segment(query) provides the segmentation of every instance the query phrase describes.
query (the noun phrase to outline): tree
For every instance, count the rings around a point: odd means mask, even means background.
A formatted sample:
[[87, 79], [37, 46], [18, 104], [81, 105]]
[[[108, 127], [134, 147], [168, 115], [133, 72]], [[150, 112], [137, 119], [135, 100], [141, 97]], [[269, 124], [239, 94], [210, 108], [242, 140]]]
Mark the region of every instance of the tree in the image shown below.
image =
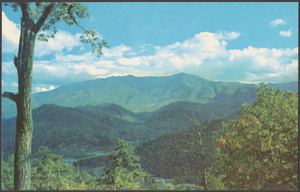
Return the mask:
[[[88, 174], [80, 171], [71, 164], [65, 163], [62, 161], [62, 157], [54, 154], [51, 154], [47, 147], [39, 147], [36, 158], [33, 159], [31, 175], [31, 190], [96, 190], [96, 183], [95, 178]], [[14, 159], [14, 155], [12, 154], [5, 163], [2, 160], [1, 172], [2, 176], [1, 181], [2, 190], [13, 190], [13, 177]]]
[[127, 189], [133, 190], [142, 189], [143, 185], [136, 180], [144, 178], [147, 176], [141, 167], [139, 163], [140, 158], [134, 154], [134, 148], [125, 141], [120, 139], [118, 139], [117, 143], [117, 147], [114, 148], [114, 151], [108, 154], [109, 159], [111, 162], [111, 166], [106, 168], [105, 172], [101, 174], [100, 181], [100, 185], [102, 189], [116, 190], [120, 189], [125, 190], [129, 190]]
[[1, 163], [1, 190], [13, 190], [14, 168], [14, 155], [12, 154], [13, 155], [9, 156], [6, 162], [2, 160]]
[[65, 163], [62, 161], [62, 157], [54, 154], [51, 154], [49, 149], [46, 147], [39, 147], [37, 154], [37, 158], [34, 159], [32, 164], [31, 187], [31, 189], [38, 190], [79, 190], [77, 189], [84, 190], [96, 190], [96, 184], [94, 179], [89, 175], [85, 173], [81, 173], [80, 171], [75, 169], [72, 164]]
[[298, 185], [298, 93], [289, 92], [285, 92], [279, 89], [267, 88], [265, 84], [261, 84], [257, 91], [257, 99], [251, 106], [247, 105], [243, 105], [238, 119], [233, 121], [228, 121], [223, 125], [224, 129], [224, 133], [218, 136], [216, 140], [217, 151], [218, 151], [216, 163], [217, 168], [216, 172], [222, 176], [222, 182], [230, 189], [234, 189], [245, 190], [249, 189], [254, 190], [282, 190], [297, 189]]
[[[18, 55], [14, 57], [14, 64], [17, 70], [18, 78], [18, 93], [4, 92], [2, 96], [8, 98], [16, 103], [17, 110], [16, 127], [15, 152], [14, 169], [14, 189], [19, 190], [30, 189], [30, 167], [31, 145], [33, 126], [31, 106], [32, 73], [33, 64], [34, 50], [36, 39], [43, 41], [48, 41], [49, 38], [53, 38], [57, 32], [55, 24], [61, 21], [65, 22], [68, 25], [76, 25], [84, 30], [84, 35], [80, 37], [83, 44], [91, 44], [93, 53], [97, 53], [99, 58], [102, 53], [102, 47], [108, 47], [106, 42], [104, 40], [100, 41], [96, 32], [90, 29], [86, 30], [79, 24], [78, 19], [88, 18], [87, 6], [82, 5], [81, 3], [69, 2], [60, 3], [52, 2], [36, 2], [34, 3], [22, 2], [16, 3], [5, 3], [4, 5], [8, 6], [9, 4], [16, 12], [20, 8], [22, 13], [21, 22], [21, 28], [19, 44]], [[54, 29], [52, 33], [45, 32], [38, 34], [40, 30], [45, 31], [50, 29]]]

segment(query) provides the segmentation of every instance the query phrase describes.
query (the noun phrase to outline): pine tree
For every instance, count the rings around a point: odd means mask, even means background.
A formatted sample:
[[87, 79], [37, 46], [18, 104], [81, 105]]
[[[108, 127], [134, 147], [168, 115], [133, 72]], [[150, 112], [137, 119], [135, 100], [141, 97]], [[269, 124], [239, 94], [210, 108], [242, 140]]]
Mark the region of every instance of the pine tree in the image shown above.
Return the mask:
[[99, 183], [102, 189], [116, 190], [120, 189], [125, 190], [132, 190], [143, 189], [143, 184], [137, 181], [146, 177], [147, 175], [143, 170], [139, 162], [140, 158], [134, 154], [134, 148], [124, 140], [118, 139], [117, 144], [113, 151], [108, 154], [109, 159], [112, 164], [108, 167], [107, 167], [104, 173], [102, 173]]

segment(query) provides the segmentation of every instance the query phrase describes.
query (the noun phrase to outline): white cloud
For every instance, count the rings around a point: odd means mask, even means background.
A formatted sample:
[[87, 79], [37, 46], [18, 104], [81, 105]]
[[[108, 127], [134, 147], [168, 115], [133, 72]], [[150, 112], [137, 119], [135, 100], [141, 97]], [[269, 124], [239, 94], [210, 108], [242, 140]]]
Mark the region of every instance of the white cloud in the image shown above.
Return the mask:
[[137, 66], [141, 64], [141, 58], [139, 57], [135, 57], [131, 58], [122, 58], [118, 59], [118, 62], [123, 65], [132, 66]]
[[53, 52], [62, 52], [63, 50], [70, 51], [75, 47], [81, 45], [80, 40], [80, 38], [81, 34], [79, 33], [72, 35], [71, 33], [64, 31], [58, 31], [54, 38], [51, 38], [47, 41], [49, 42], [36, 41], [35, 52], [35, 56], [39, 57], [42, 56], [51, 54]]
[[262, 81], [269, 81], [276, 82], [281, 81], [285, 82], [290, 81], [297, 80], [297, 72], [290, 70], [298, 67], [294, 64], [298, 59], [298, 48], [292, 49], [282, 49], [256, 48], [251, 46], [241, 50], [231, 50], [226, 48], [228, 41], [239, 37], [239, 33], [235, 32], [222, 32], [216, 33], [202, 32], [183, 42], [177, 42], [173, 44], [162, 47], [158, 46], [155, 47], [156, 51], [153, 55], [149, 56], [124, 58], [124, 57], [119, 58], [117, 62], [113, 62], [116, 67], [119, 61], [124, 61], [128, 67], [124, 69], [120, 67], [115, 69], [121, 71], [127, 70], [131, 74], [139, 76], [146, 73], [150, 75], [170, 75], [179, 72], [185, 72], [195, 74], [211, 80], [239, 81], [256, 83]]
[[122, 56], [114, 59], [103, 57], [102, 60], [110, 61], [109, 67], [101, 66], [108, 70], [104, 77], [114, 73], [125, 74], [131, 74], [138, 76], [148, 75], [153, 76], [169, 75], [180, 72], [185, 72], [201, 76], [211, 80], [237, 81], [242, 82], [255, 83], [263, 81], [278, 82], [284, 82], [297, 80], [298, 75], [298, 66], [294, 64], [298, 62], [298, 48], [292, 49], [281, 49], [257, 48], [250, 46], [247, 48], [240, 50], [227, 49], [227, 45], [229, 41], [237, 38], [241, 35], [236, 32], [221, 32], [217, 33], [201, 32], [193, 37], [182, 42], [177, 42], [173, 44], [165, 46], [153, 46], [155, 50], [152, 55], [138, 56]]
[[292, 30], [291, 29], [287, 31], [280, 31], [279, 35], [280, 33], [280, 36], [287, 37], [291, 37], [292, 35]]
[[[50, 39], [46, 42], [36, 41], [35, 50], [35, 56], [38, 57], [46, 55], [48, 55], [54, 52], [71, 51], [74, 47], [79, 46], [81, 45], [80, 40], [81, 33], [78, 33], [74, 35], [68, 32], [64, 31], [58, 31], [55, 37]], [[2, 12], [2, 52], [5, 53], [9, 53], [13, 52], [16, 54], [18, 47], [20, 34], [20, 30], [15, 23], [8, 19], [4, 12]], [[48, 32], [41, 32], [44, 33], [50, 33]]]
[[283, 19], [279, 18], [276, 19], [270, 22], [271, 27], [277, 27], [279, 25], [285, 25], [286, 23]]
[[[123, 44], [104, 51], [103, 56], [99, 59], [94, 55], [89, 52], [78, 55], [67, 54], [63, 52], [55, 54], [55, 57], [49, 61], [35, 61], [33, 79], [35, 83], [43, 84], [48, 86], [34, 85], [36, 91], [50, 90], [50, 85], [59, 85], [93, 79], [101, 77], [120, 76], [131, 74], [137, 76], [160, 76], [171, 75], [175, 73], [184, 72], [201, 76], [210, 80], [234, 81], [252, 83], [263, 82], [284, 82], [293, 81], [298, 79], [298, 48], [290, 49], [280, 49], [258, 48], [250, 46], [243, 49], [228, 49], [227, 44], [241, 35], [237, 32], [220, 32], [216, 33], [202, 32], [193, 37], [182, 42], [178, 42], [164, 46], [153, 46], [147, 45], [147, 53], [146, 49], [136, 55], [131, 53], [138, 49], [129, 47]], [[12, 62], [3, 64], [3, 79], [8, 83], [12, 82], [12, 76], [16, 73]]]
[[131, 53], [129, 54], [134, 55], [134, 53], [133, 53], [131, 48], [127, 46], [123, 45], [125, 44], [120, 44], [122, 45], [117, 46], [107, 49], [108, 48], [103, 48], [103, 56], [107, 58], [110, 58], [123, 57], [125, 53], [126, 54]]
[[95, 60], [96, 56], [90, 52], [86, 52], [88, 53], [85, 53], [81, 55], [75, 55], [71, 54], [65, 55], [62, 53], [56, 53], [55, 56], [55, 61], [60, 62], [66, 63], [79, 62], [89, 62]]
[[232, 32], [222, 31], [224, 32], [220, 32], [217, 34], [215, 35], [218, 36], [218, 39], [230, 40], [237, 39], [240, 35], [240, 33], [234, 31]]
[[20, 31], [16, 24], [9, 20], [5, 14], [6, 13], [2, 12], [2, 52], [5, 53], [13, 52], [17, 51], [19, 41]]
[[55, 86], [51, 85], [40, 85], [36, 86], [33, 86], [33, 93], [42, 92], [50, 91], [56, 88]]
[[101, 69], [96, 68], [94, 65], [80, 64], [76, 64], [78, 65], [74, 65], [73, 69], [75, 74], [79, 74], [86, 73], [93, 76], [100, 76], [105, 74], [109, 70], [99, 68]]

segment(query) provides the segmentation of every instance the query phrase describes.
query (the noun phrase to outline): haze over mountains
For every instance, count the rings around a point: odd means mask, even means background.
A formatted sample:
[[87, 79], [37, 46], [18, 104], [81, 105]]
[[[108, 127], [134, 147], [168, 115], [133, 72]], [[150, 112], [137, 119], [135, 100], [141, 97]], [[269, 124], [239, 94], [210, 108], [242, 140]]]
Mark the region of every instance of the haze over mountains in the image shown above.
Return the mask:
[[[75, 107], [89, 105], [97, 105], [105, 103], [112, 103], [117, 104], [133, 112], [146, 112], [156, 110], [168, 104], [178, 101], [182, 101], [195, 102], [203, 104], [209, 103], [230, 102], [234, 101], [240, 103], [246, 102], [251, 103], [255, 98], [257, 85], [249, 84], [234, 83], [210, 81], [200, 77], [183, 73], [180, 73], [175, 75], [163, 77], [135, 77], [130, 75], [121, 77], [111, 77], [104, 79], [98, 79], [65, 85], [51, 91], [37, 93], [32, 95], [32, 105], [33, 109], [45, 104], [54, 104], [62, 106]], [[16, 115], [16, 109], [14, 103], [5, 98], [2, 101], [2, 118], [9, 118]], [[277, 87], [294, 91], [298, 90], [298, 82], [293, 82], [284, 84], [270, 84], [270, 86]]]

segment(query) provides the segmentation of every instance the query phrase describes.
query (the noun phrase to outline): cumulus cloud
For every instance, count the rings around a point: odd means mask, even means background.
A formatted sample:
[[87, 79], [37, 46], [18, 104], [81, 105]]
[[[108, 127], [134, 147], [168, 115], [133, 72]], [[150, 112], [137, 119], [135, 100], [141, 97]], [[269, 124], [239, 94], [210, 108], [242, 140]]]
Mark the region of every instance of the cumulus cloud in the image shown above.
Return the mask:
[[[176, 42], [172, 44], [164, 46], [157, 46], [147, 45], [146, 48], [139, 52], [137, 48], [133, 48], [122, 44], [103, 51], [105, 52], [100, 59], [89, 52], [84, 53], [80, 55], [67, 54], [63, 52], [56, 53], [52, 60], [44, 61], [35, 61], [33, 79], [35, 91], [42, 91], [49, 90], [51, 85], [60, 85], [98, 78], [103, 78], [111, 76], [122, 76], [130, 74], [137, 76], [163, 76], [183, 72], [198, 75], [209, 80], [234, 81], [253, 83], [263, 82], [286, 82], [298, 80], [298, 47], [293, 49], [258, 48], [250, 46], [243, 49], [228, 49], [227, 45], [232, 41], [239, 38], [240, 34], [237, 32], [219, 32], [215, 33], [207, 32], [202, 32], [182, 42]], [[5, 80], [12, 75], [12, 68], [8, 64], [4, 64], [3, 69]], [[48, 86], [40, 86], [41, 83]]]
[[103, 48], [103, 56], [107, 58], [118, 58], [122, 57], [126, 54], [135, 55], [135, 54], [130, 47], [126, 46], [123, 44], [121, 44], [121, 45], [113, 47], [109, 49], [105, 48]]
[[291, 37], [292, 35], [292, 30], [291, 29], [287, 31], [280, 31], [279, 35], [280, 33], [280, 36], [287, 37]]
[[63, 50], [70, 51], [75, 47], [81, 45], [80, 40], [80, 38], [81, 34], [79, 33], [72, 35], [71, 33], [64, 31], [58, 31], [54, 38], [49, 39], [48, 42], [40, 41], [36, 41], [35, 52], [35, 56], [40, 57], [46, 55], [48, 55], [54, 52], [62, 52]]
[[[58, 31], [55, 37], [50, 39], [46, 42], [36, 41], [35, 51], [35, 55], [36, 57], [40, 57], [46, 55], [52, 54], [53, 52], [70, 51], [75, 47], [81, 45], [80, 40], [81, 33], [78, 33], [74, 35], [68, 32], [64, 31]], [[5, 53], [10, 53], [12, 52], [16, 54], [16, 52], [18, 48], [20, 32], [20, 29], [15, 23], [8, 19], [4, 12], [2, 12], [2, 52]], [[41, 32], [44, 33], [51, 33], [49, 32]]]
[[2, 12], [2, 51], [3, 53], [16, 52], [18, 47], [20, 32], [20, 31], [16, 24], [9, 20], [5, 14], [6, 13]]
[[50, 91], [56, 88], [55, 86], [51, 85], [40, 85], [36, 86], [33, 86], [33, 93], [42, 92]]
[[55, 56], [55, 61], [59, 62], [59, 63], [63, 62], [61, 63], [68, 63], [81, 62], [86, 61], [84, 62], [89, 62], [95, 60], [96, 57], [90, 52], [86, 52], [88, 53], [85, 53], [81, 55], [76, 55], [70, 54], [66, 55], [62, 53], [56, 53]]
[[276, 19], [270, 22], [270, 26], [274, 28], [278, 26], [279, 25], [285, 25], [286, 23], [283, 19], [279, 18]]
[[[104, 54], [100, 60], [89, 53], [82, 54], [81, 56], [71, 55], [58, 55], [52, 62], [40, 63], [35, 66], [35, 70], [42, 76], [47, 75], [55, 77], [54, 79], [59, 80], [67, 79], [69, 81], [76, 81], [92, 79], [99, 77], [106, 77], [116, 75], [126, 75], [131, 74], [137, 76], [154, 76], [171, 75], [175, 73], [184, 72], [201, 76], [210, 80], [236, 81], [245, 82], [253, 82], [255, 83], [263, 81], [274, 82], [284, 82], [297, 80], [298, 74], [298, 66], [294, 64], [298, 62], [298, 48], [290, 49], [281, 49], [257, 48], [250, 46], [243, 49], [227, 49], [227, 44], [231, 41], [238, 38], [240, 34], [236, 32], [220, 32], [216, 33], [202, 32], [193, 37], [182, 42], [176, 42], [170, 45], [164, 46], [153, 46], [154, 52], [149, 55], [130, 55], [126, 54], [134, 49], [123, 45], [113, 47], [110, 54]], [[51, 82], [56, 85], [59, 82]]]

